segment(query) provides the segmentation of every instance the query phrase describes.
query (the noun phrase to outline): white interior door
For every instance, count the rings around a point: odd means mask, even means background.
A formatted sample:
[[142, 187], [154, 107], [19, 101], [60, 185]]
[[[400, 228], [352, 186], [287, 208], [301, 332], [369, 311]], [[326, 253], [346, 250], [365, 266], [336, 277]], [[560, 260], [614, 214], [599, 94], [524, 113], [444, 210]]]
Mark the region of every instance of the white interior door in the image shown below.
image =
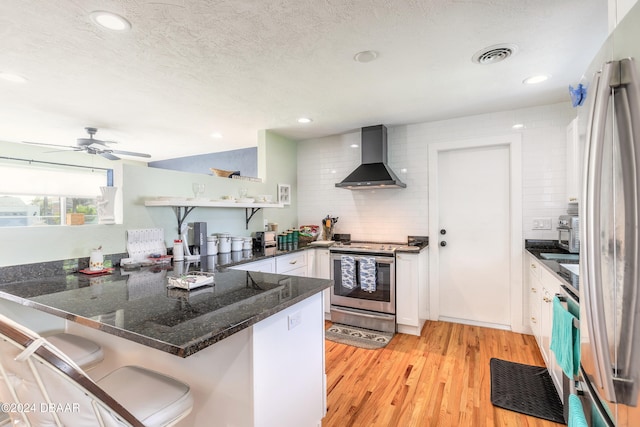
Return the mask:
[[501, 144], [464, 147], [437, 151], [437, 235], [430, 231], [438, 253], [437, 279], [435, 284], [438, 288], [439, 319], [499, 327], [512, 328], [512, 289], [511, 260], [512, 206], [510, 145]]

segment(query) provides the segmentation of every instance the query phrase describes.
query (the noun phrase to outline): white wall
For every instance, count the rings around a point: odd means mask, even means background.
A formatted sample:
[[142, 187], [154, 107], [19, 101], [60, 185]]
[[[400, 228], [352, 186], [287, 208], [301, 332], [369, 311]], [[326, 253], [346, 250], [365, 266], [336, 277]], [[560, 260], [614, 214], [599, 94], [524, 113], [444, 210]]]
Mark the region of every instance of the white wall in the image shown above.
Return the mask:
[[[407, 235], [428, 235], [428, 170], [427, 147], [429, 143], [443, 142], [475, 137], [502, 135], [517, 132], [522, 133], [523, 191], [523, 238], [556, 239], [555, 224], [557, 217], [566, 212], [565, 191], [565, 137], [567, 124], [577, 115], [568, 102], [545, 106], [466, 117], [442, 121], [392, 127], [388, 128], [389, 165], [407, 185], [407, 189], [365, 190], [354, 191], [337, 188], [333, 185], [348, 175], [360, 162], [360, 148], [350, 148], [350, 144], [359, 144], [360, 131], [300, 142], [298, 146], [298, 216], [300, 224], [319, 224], [324, 215], [339, 216], [335, 232], [351, 233], [354, 240], [385, 241], [404, 240]], [[542, 231], [531, 229], [534, 218], [552, 218], [552, 230]], [[511, 126], [520, 122], [526, 127], [515, 132]]]
[[[122, 161], [110, 161], [98, 156], [90, 156], [83, 153], [67, 152], [52, 153], [46, 149], [11, 143], [0, 142], [1, 155], [23, 158], [110, 168], [115, 168], [115, 185], [119, 187], [116, 207], [123, 210], [122, 223], [112, 225], [1, 227], [0, 232], [3, 243], [0, 247], [0, 267], [74, 258], [88, 257], [91, 249], [102, 245], [104, 254], [126, 253], [126, 230], [142, 228], [163, 228], [165, 232], [165, 242], [169, 248], [177, 234], [177, 222], [173, 210], [168, 207], [144, 207], [144, 198], [162, 196], [193, 197], [191, 186], [193, 182], [205, 183], [206, 187], [205, 197], [216, 198], [226, 194], [237, 196], [240, 188], [247, 188], [249, 195], [270, 194], [276, 197], [278, 183], [290, 184], [293, 193], [292, 204], [281, 209], [262, 209], [254, 217], [245, 230], [245, 209], [210, 209], [198, 208], [189, 215], [187, 222], [207, 221], [209, 232], [229, 232], [235, 235], [250, 235], [251, 231], [263, 230], [263, 218], [280, 224], [281, 229], [297, 225], [296, 192], [296, 143], [266, 131], [262, 131], [259, 136], [259, 152], [265, 156], [259, 174], [264, 177], [264, 183], [259, 183], [221, 178], [208, 175], [149, 168], [144, 164]], [[0, 195], [4, 188], [10, 188], [11, 183], [0, 183]], [[100, 192], [96, 188], [96, 197]]]

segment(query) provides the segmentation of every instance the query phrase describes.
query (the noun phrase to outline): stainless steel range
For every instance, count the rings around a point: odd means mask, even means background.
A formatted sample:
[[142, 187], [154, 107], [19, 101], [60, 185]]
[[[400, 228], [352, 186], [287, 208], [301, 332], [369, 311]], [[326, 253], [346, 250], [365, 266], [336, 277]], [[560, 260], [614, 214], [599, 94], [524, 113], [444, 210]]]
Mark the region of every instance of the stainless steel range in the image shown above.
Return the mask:
[[331, 275], [334, 281], [331, 294], [331, 318], [333, 322], [380, 331], [396, 332], [396, 315], [395, 253], [397, 249], [410, 250], [418, 250], [415, 246], [393, 243], [353, 242], [341, 242], [335, 244], [330, 248], [331, 258]]

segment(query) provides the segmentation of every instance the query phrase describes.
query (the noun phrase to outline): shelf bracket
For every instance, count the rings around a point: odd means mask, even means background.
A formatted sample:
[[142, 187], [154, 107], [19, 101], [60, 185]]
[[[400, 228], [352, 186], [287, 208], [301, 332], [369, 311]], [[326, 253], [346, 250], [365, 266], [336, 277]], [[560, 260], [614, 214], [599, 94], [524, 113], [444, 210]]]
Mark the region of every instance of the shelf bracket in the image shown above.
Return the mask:
[[178, 236], [182, 236], [182, 226], [187, 217], [195, 208], [195, 206], [173, 206], [174, 211], [177, 219], [178, 225]]
[[[256, 208], [252, 208], [254, 207], [250, 208], [245, 208], [246, 228], [247, 230], [250, 221], [255, 214], [256, 213], [261, 209], [260, 207]], [[249, 211], [251, 211], [251, 214], [249, 214]]]

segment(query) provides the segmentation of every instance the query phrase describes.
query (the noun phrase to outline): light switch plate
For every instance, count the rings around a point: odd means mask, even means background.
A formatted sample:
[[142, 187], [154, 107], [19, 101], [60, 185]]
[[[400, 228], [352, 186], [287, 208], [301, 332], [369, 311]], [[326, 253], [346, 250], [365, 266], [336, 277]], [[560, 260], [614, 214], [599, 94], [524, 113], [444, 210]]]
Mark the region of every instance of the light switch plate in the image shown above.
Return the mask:
[[302, 323], [302, 318], [301, 313], [302, 312], [298, 311], [288, 316], [288, 329], [290, 330], [298, 326]]
[[551, 218], [534, 218], [533, 221], [532, 229], [535, 230], [551, 230], [551, 225], [552, 223]]

